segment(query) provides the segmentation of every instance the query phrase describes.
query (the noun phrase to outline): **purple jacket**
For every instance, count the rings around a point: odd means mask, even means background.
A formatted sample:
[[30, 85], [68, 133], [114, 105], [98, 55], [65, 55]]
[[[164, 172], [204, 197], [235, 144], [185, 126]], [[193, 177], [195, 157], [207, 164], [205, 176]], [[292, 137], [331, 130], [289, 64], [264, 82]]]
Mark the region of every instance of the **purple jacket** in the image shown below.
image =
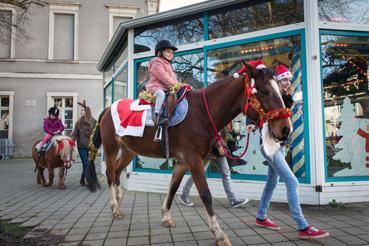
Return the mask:
[[178, 82], [176, 78], [176, 76], [173, 70], [171, 63], [164, 59], [159, 57], [155, 57], [150, 61], [148, 66], [149, 68], [150, 79], [149, 83], [145, 86], [146, 90], [153, 94], [159, 89], [164, 91], [168, 91], [171, 85], [172, 85]]
[[44, 119], [43, 126], [44, 131], [49, 134], [53, 135], [57, 132], [61, 133], [64, 129], [64, 126], [61, 120], [59, 119], [53, 119], [49, 117], [48, 117]]

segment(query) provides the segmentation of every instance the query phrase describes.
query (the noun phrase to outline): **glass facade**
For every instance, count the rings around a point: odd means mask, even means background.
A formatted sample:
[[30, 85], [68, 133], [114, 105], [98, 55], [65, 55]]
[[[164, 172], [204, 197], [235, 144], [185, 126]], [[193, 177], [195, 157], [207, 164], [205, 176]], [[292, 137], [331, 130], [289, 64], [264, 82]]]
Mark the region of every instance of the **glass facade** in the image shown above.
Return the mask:
[[319, 10], [319, 17], [320, 21], [329, 22], [343, 23], [362, 24], [369, 24], [369, 11], [368, 6], [369, 2], [366, 0], [343, 0], [339, 1], [335, 0], [318, 0]]
[[163, 39], [169, 40], [176, 46], [185, 44], [189, 44], [204, 40], [204, 25], [202, 16], [192, 16], [190, 17], [184, 18], [169, 22], [165, 23], [161, 23], [157, 25], [147, 26], [142, 27], [135, 30], [134, 48], [134, 52], [137, 53], [148, 51], [154, 51], [155, 44], [159, 41]]
[[249, 1], [230, 7], [228, 7], [209, 12], [208, 23], [209, 39], [220, 38], [270, 28], [304, 21], [303, 0], [275, 0], [273, 1]]
[[[263, 59], [267, 66], [271, 67], [277, 64], [282, 64], [289, 68], [293, 75], [292, 82], [292, 93], [294, 101], [292, 121], [294, 128], [291, 139], [290, 147], [287, 156], [288, 163], [297, 177], [301, 178], [306, 177], [305, 156], [306, 151], [305, 146], [304, 117], [303, 111], [304, 103], [303, 95], [301, 47], [302, 40], [300, 34], [287, 37], [273, 39], [210, 50], [207, 53], [207, 77], [208, 83], [212, 83], [221, 78], [232, 75], [240, 68], [241, 60], [250, 60]], [[240, 160], [234, 161], [230, 159], [228, 161], [233, 174], [250, 175], [267, 175], [267, 167], [265, 159], [260, 152], [260, 132], [256, 131], [250, 134], [249, 148], [247, 154]], [[243, 152], [246, 141], [246, 117], [240, 114], [226, 129], [228, 137], [227, 144], [233, 155], [239, 155]], [[210, 173], [216, 170], [215, 165], [210, 165]]]
[[321, 38], [322, 62], [322, 78], [324, 102], [325, 134], [325, 138], [327, 169], [327, 178], [335, 177], [369, 176], [369, 148], [369, 86], [368, 82], [369, 78], [369, 33], [365, 36], [362, 34], [329, 32], [327, 31], [322, 33]]
[[104, 89], [104, 106], [105, 108], [110, 107], [112, 103], [112, 99], [113, 99], [112, 97], [113, 93], [112, 88], [113, 90], [112, 85], [112, 83], [110, 82]]

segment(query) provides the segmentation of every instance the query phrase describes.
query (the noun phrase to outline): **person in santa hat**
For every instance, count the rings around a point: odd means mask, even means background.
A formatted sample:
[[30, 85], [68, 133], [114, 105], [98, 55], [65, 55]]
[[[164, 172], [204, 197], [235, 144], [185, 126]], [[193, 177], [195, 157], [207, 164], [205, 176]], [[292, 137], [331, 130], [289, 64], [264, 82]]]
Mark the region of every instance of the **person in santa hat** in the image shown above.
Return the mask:
[[[280, 147], [271, 157], [266, 155], [263, 148], [263, 144], [261, 142], [261, 152], [268, 161], [268, 174], [265, 186], [260, 201], [256, 218], [256, 226], [267, 228], [273, 230], [281, 230], [280, 226], [272, 221], [267, 217], [267, 213], [273, 192], [278, 184], [279, 177], [282, 177], [285, 183], [287, 191], [287, 198], [290, 211], [297, 224], [299, 230], [298, 233], [299, 238], [304, 239], [312, 239], [321, 238], [329, 236], [329, 233], [318, 229], [309, 224], [303, 215], [299, 200], [298, 189], [298, 181], [285, 159], [286, 147], [287, 141], [286, 143], [282, 143]], [[293, 100], [291, 94], [291, 84], [292, 74], [284, 65], [276, 65], [276, 79], [286, 108], [291, 108], [293, 104]], [[255, 130], [256, 127], [254, 122], [248, 119], [247, 120], [247, 127], [246, 129], [248, 133]], [[264, 68], [258, 63], [254, 63], [253, 65], [258, 64], [254, 67], [260, 69]]]

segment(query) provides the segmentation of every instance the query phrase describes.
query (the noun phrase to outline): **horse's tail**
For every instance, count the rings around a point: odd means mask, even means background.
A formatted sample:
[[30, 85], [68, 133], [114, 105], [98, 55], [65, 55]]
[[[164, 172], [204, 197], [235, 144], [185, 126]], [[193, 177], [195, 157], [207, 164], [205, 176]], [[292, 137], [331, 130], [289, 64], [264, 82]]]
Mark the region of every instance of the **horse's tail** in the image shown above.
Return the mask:
[[102, 143], [100, 132], [100, 125], [101, 119], [105, 112], [106, 112], [107, 108], [103, 110], [103, 111], [100, 115], [98, 120], [91, 134], [89, 141], [88, 155], [89, 163], [87, 171], [86, 179], [87, 181], [87, 187], [91, 192], [95, 192], [97, 189], [101, 189], [101, 186], [96, 173], [95, 163], [94, 162], [96, 158], [98, 150]]

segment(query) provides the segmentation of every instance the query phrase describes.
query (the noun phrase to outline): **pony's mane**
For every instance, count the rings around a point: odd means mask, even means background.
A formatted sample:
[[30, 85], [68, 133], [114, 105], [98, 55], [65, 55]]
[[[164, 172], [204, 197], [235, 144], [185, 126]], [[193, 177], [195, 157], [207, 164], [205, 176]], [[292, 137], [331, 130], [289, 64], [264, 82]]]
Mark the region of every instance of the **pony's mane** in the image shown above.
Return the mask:
[[[73, 142], [72, 138], [68, 137], [70, 136], [60, 135], [58, 135], [53, 137], [54, 139], [54, 144], [53, 142], [54, 147], [61, 156], [65, 155], [67, 153], [65, 152], [73, 151], [74, 147], [73, 145], [72, 147], [70, 143]], [[59, 141], [60, 143], [57, 142]]]

